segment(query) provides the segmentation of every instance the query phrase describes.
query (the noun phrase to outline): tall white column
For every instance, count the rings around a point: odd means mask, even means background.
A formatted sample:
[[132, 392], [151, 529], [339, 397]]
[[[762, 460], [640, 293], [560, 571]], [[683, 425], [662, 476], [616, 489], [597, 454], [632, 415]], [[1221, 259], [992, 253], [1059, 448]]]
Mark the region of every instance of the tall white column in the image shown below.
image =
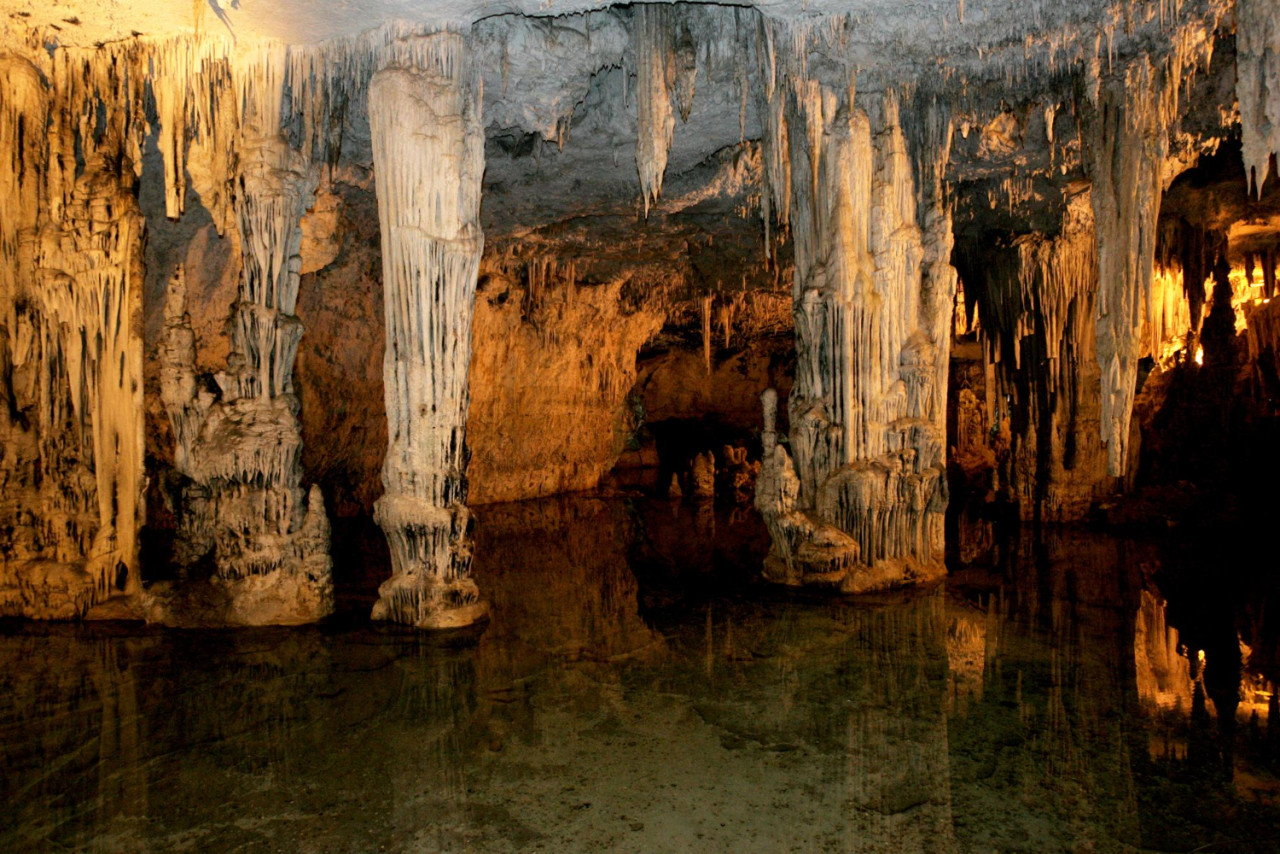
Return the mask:
[[484, 163], [479, 80], [470, 63], [466, 41], [458, 34], [440, 33], [424, 38], [413, 67], [393, 66], [379, 72], [370, 84], [369, 109], [382, 243], [386, 329], [384, 375], [389, 444], [383, 470], [384, 494], [375, 505], [375, 516], [389, 542], [394, 575], [382, 585], [372, 616], [426, 628], [451, 628], [475, 623], [488, 612], [471, 575], [472, 543], [466, 497], [468, 384], [476, 278], [483, 245], [479, 222], [480, 189]]

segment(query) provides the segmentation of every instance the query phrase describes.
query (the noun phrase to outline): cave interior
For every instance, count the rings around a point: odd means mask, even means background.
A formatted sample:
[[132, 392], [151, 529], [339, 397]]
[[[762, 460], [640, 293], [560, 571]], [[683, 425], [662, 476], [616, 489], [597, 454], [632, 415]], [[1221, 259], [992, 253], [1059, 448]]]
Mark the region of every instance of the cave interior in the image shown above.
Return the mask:
[[[212, 706], [216, 677], [255, 693], [255, 643], [272, 647], [262, 709], [221, 710], [257, 732], [282, 704], [308, 708], [307, 668], [326, 660], [323, 691], [391, 692], [454, 740], [422, 762], [449, 778], [381, 827], [339, 810], [318, 851], [377, 843], [401, 850], [527, 848], [529, 828], [464, 814], [457, 790], [487, 746], [552, 724], [506, 721], [492, 697], [524, 679], [605, 701], [546, 662], [629, 662], [670, 676], [728, 750], [792, 743], [864, 769], [843, 782], [845, 812], [824, 850], [989, 850], [1021, 845], [1195, 847], [1280, 831], [1280, 736], [1268, 729], [1280, 675], [1280, 626], [1270, 618], [1280, 474], [1280, 2], [1276, 0], [848, 0], [609, 4], [582, 0], [196, 0], [192, 3], [0, 0], [0, 640], [10, 740], [70, 756], [75, 738], [39, 736], [38, 709], [56, 695], [103, 728], [94, 711], [164, 674], [171, 692], [149, 709]], [[52, 822], [35, 806], [37, 749], [23, 749], [8, 794], [27, 803], [0, 837], [19, 848], [62, 842], [129, 849], [146, 749], [122, 757], [115, 711], [109, 787], [73, 780], [74, 806]], [[1001, 814], [987, 779], [962, 763], [1003, 761], [985, 726], [1015, 703], [1040, 785], [1091, 789], [1091, 819], [1055, 837], [1058, 813]], [[747, 840], [649, 818], [602, 774], [590, 791], [630, 813], [630, 844], [604, 821], [563, 837], [568, 848], [731, 849]], [[413, 700], [383, 675], [362, 683], [351, 637], [414, 675]], [[1039, 743], [1095, 737], [1115, 706], [1132, 715], [1118, 752]], [[1150, 805], [1165, 778], [1215, 794], [1171, 818]], [[214, 678], [180, 638], [202, 638], [235, 666]], [[149, 744], [185, 755], [197, 733], [153, 727]], [[669, 709], [647, 694], [626, 707], [647, 733]], [[306, 754], [292, 734], [266, 750], [270, 769]], [[711, 780], [754, 774], [717, 754], [705, 760]], [[407, 784], [392, 753], [373, 757], [394, 791]], [[780, 657], [812, 695], [754, 663]], [[745, 697], [712, 691], [713, 657]], [[488, 795], [505, 809], [519, 800], [499, 773]], [[624, 751], [627, 774], [658, 773]], [[1000, 814], [984, 832], [957, 818]], [[1091, 686], [1062, 710], [1064, 684]], [[337, 773], [315, 757], [303, 777]]]

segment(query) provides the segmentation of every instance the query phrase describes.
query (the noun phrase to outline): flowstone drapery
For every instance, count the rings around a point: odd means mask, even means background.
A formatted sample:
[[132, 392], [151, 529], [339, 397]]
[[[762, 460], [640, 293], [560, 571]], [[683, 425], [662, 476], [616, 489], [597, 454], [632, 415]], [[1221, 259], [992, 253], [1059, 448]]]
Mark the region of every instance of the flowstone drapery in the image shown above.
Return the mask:
[[464, 37], [449, 32], [424, 37], [415, 66], [392, 65], [377, 74], [370, 85], [369, 108], [382, 243], [386, 329], [384, 376], [389, 445], [383, 468], [384, 495], [376, 502], [375, 515], [389, 542], [394, 575], [381, 585], [372, 616], [427, 628], [461, 627], [480, 620], [488, 611], [471, 576], [471, 516], [466, 504], [468, 380], [476, 283], [483, 242], [479, 224], [480, 186], [484, 163], [484, 137], [480, 122], [479, 86]]
[[143, 120], [139, 85], [125, 72], [138, 59], [132, 51], [120, 47], [115, 51], [64, 51], [36, 56], [41, 65], [7, 54], [0, 63], [0, 301], [0, 615], [63, 619], [78, 617], [113, 594], [133, 594], [139, 589], [138, 536], [143, 520], [141, 246], [144, 224], [135, 197]]
[[956, 275], [950, 264], [950, 218], [942, 204], [940, 182], [950, 138], [950, 123], [933, 103], [916, 104], [915, 158], [910, 155], [893, 92], [866, 98], [871, 115], [856, 105], [853, 89], [838, 90], [793, 75], [784, 122], [773, 126], [789, 134], [790, 216], [795, 252], [796, 382], [789, 401], [791, 455], [776, 442], [768, 397], [766, 403], [765, 457], [755, 499], [774, 538], [765, 577], [788, 584], [821, 584], [856, 593], [936, 577], [943, 572], [943, 515], [947, 501], [944, 464], [946, 373]]

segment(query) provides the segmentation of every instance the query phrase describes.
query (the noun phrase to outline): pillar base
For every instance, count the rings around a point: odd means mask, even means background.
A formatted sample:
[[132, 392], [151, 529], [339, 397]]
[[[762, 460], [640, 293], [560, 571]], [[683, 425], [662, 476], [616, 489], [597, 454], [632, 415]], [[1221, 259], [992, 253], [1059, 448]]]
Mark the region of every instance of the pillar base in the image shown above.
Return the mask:
[[905, 559], [879, 561], [874, 566], [853, 562], [841, 569], [833, 570], [827, 568], [826, 555], [821, 555], [819, 562], [806, 561], [803, 555], [793, 556], [790, 562], [774, 551], [765, 558], [762, 577], [767, 581], [788, 586], [817, 588], [850, 595], [878, 592], [896, 588], [925, 584], [944, 578], [947, 570], [941, 561], [926, 563]]
[[372, 609], [371, 619], [390, 621], [429, 630], [442, 630], [462, 628], [487, 620], [489, 612], [488, 602], [480, 599], [477, 586], [470, 577], [448, 581], [420, 574], [394, 575], [379, 587], [379, 599]]

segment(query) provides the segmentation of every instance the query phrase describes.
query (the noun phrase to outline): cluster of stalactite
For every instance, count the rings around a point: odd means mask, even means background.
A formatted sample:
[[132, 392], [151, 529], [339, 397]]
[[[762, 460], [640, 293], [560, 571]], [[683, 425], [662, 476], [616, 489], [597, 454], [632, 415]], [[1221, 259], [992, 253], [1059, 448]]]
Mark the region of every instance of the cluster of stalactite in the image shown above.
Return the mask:
[[1150, 316], [1153, 266], [1164, 165], [1168, 147], [1168, 131], [1177, 107], [1177, 90], [1182, 81], [1180, 62], [1175, 53], [1168, 67], [1156, 67], [1145, 57], [1101, 83], [1094, 108], [1084, 112], [1085, 171], [1090, 178], [1098, 248], [1099, 285], [1096, 309], [1097, 358], [1101, 372], [1101, 429], [1111, 476], [1123, 476], [1128, 463], [1131, 419], [1142, 340], [1141, 330], [1144, 308]]
[[1215, 281], [1220, 276], [1226, 277], [1228, 237], [1225, 231], [1208, 229], [1191, 223], [1180, 217], [1161, 220], [1158, 242], [1151, 311], [1147, 318], [1147, 350], [1157, 361], [1192, 360], [1200, 349], [1200, 340], [1209, 297], [1216, 289]]
[[[773, 109], [767, 160], [785, 157], [788, 165], [769, 163], [769, 176], [790, 175], [789, 201], [776, 210], [788, 219], [795, 250], [794, 306], [797, 362], [795, 384], [789, 401], [790, 453], [771, 439], [757, 489], [757, 502], [775, 541], [765, 574], [782, 582], [829, 584], [851, 592], [938, 575], [942, 570], [942, 519], [947, 497], [944, 464], [947, 367], [956, 276], [951, 264], [951, 218], [943, 203], [941, 181], [950, 147], [951, 123], [940, 101], [920, 94], [908, 105], [910, 137], [904, 133], [896, 91], [857, 95], [851, 85], [833, 86], [805, 76], [797, 58], [764, 48], [761, 61], [786, 63], [785, 84], [773, 89], [783, 108]], [[765, 69], [762, 77], [778, 79], [779, 71]], [[778, 200], [783, 193], [775, 186], [768, 191]]]
[[1082, 518], [1096, 500], [1125, 486], [1135, 474], [1136, 456], [1129, 447], [1137, 431], [1131, 422], [1142, 359], [1165, 362], [1175, 353], [1193, 353], [1203, 311], [1205, 271], [1180, 280], [1176, 268], [1203, 269], [1206, 235], [1158, 219], [1162, 193], [1184, 162], [1169, 156], [1169, 138], [1182, 108], [1178, 94], [1208, 61], [1212, 43], [1200, 28], [1173, 29], [1168, 47], [1105, 66], [1096, 61], [1077, 72], [1077, 95], [1072, 104], [1079, 128], [1079, 162], [1049, 163], [1066, 174], [1079, 167], [1090, 186], [1029, 178], [1021, 190], [1006, 180], [1011, 214], [1062, 210], [1055, 228], [1017, 232], [1016, 218], [992, 231], [969, 232], [957, 255], [969, 308], [975, 312], [987, 368], [982, 422], [990, 433], [984, 443], [995, 454], [995, 494], [1016, 505], [1023, 518], [1064, 521]]
[[[1095, 359], [1094, 306], [1098, 289], [1097, 252], [1087, 192], [1067, 202], [1058, 234], [987, 235], [964, 243], [956, 258], [965, 286], [965, 296], [976, 312], [989, 379], [985, 392], [983, 423], [996, 427], [1008, 422], [1010, 446], [1000, 460], [996, 486], [1005, 500], [1015, 503], [1024, 519], [1066, 520], [1082, 517], [1092, 500], [1109, 489], [1099, 431], [1099, 380]], [[984, 441], [986, 437], [968, 437], [968, 441]]]
[[33, 51], [28, 58], [12, 54], [0, 57], [0, 198], [5, 199], [0, 228], [0, 512], [0, 614], [61, 618], [78, 616], [113, 593], [135, 593], [139, 587], [138, 534], [143, 521], [141, 266], [142, 217], [135, 199], [145, 121], [140, 81], [123, 70], [138, 71], [139, 53], [125, 46], [111, 51]]
[[[238, 229], [244, 251], [241, 290], [231, 316], [232, 355], [215, 391], [197, 386], [181, 276], [168, 296], [164, 394], [173, 425], [175, 468], [189, 480], [178, 512], [178, 563], [184, 567], [212, 555], [216, 579], [235, 586], [225, 617], [230, 622], [298, 622], [322, 616], [332, 608], [327, 520], [317, 491], [308, 498], [301, 486], [300, 439], [291, 375], [301, 327], [293, 313], [298, 287], [299, 222], [316, 186], [312, 162], [337, 144], [315, 129], [333, 97], [337, 74], [370, 68], [392, 41], [384, 31], [385, 46], [368, 37], [325, 50], [265, 45], [239, 52], [219, 38], [134, 39], [87, 49], [40, 46], [5, 57], [0, 133], [8, 158], [0, 177], [6, 205], [2, 253], [5, 425], [3, 512], [9, 537], [0, 584], [3, 611], [38, 616], [77, 616], [115, 592], [139, 595], [138, 533], [143, 521], [142, 287], [144, 222], [136, 200], [144, 150], [154, 144], [163, 162], [166, 214], [179, 218], [195, 185], [218, 230]], [[169, 605], [154, 599], [142, 608], [156, 619], [170, 619]], [[282, 567], [294, 596], [276, 589]]]
[[[0, 518], [6, 539], [0, 572], [0, 612], [61, 617], [79, 615], [117, 590], [150, 619], [183, 622], [199, 610], [198, 622], [291, 623], [313, 620], [333, 610], [328, 524], [319, 490], [303, 488], [299, 407], [291, 372], [303, 327], [295, 314], [299, 283], [300, 220], [312, 203], [320, 167], [337, 162], [349, 113], [362, 110], [374, 71], [388, 65], [427, 67], [443, 54], [413, 26], [387, 25], [350, 38], [304, 47], [263, 41], [242, 47], [217, 34], [155, 39], [139, 37], [86, 50], [52, 45], [33, 31], [28, 49], [4, 57], [0, 131], [7, 159], [0, 178], [6, 209], [0, 240], [4, 316], [0, 323], [3, 406]], [[137, 535], [143, 521], [142, 216], [136, 201], [144, 151], [153, 145], [162, 164], [165, 215], [177, 220], [195, 198], [221, 234], [235, 230], [242, 250], [240, 284], [229, 322], [230, 354], [225, 370], [199, 380], [183, 270], [174, 275], [166, 291], [160, 385], [174, 440], [172, 462], [183, 483], [176, 496], [176, 562], [181, 570], [209, 561], [218, 593], [162, 585], [141, 596]], [[478, 164], [470, 193], [478, 200]], [[464, 360], [470, 334], [458, 339]]]
[[484, 160], [479, 84], [464, 36], [442, 32], [424, 39], [421, 61], [380, 70], [370, 85], [369, 106], [381, 230], [387, 339], [384, 368], [389, 444], [383, 470], [384, 495], [375, 506], [375, 517], [389, 540], [394, 575], [381, 586], [373, 617], [427, 627], [446, 627], [471, 623], [483, 616], [486, 607], [471, 576], [471, 516], [466, 504], [468, 386], [476, 280], [484, 242], [479, 223], [480, 189]]
[[[324, 45], [243, 44], [208, 34], [164, 40], [136, 38], [83, 51], [32, 38], [26, 54], [5, 54], [0, 98], [1, 190], [10, 207], [0, 227], [2, 442], [0, 612], [78, 614], [116, 590], [138, 593], [137, 546], [143, 478], [138, 185], [143, 151], [154, 145], [163, 166], [165, 214], [177, 219], [196, 196], [218, 229], [239, 234], [243, 272], [230, 320], [230, 361], [211, 383], [196, 379], [195, 343], [181, 270], [167, 293], [162, 397], [172, 423], [174, 466], [186, 479], [177, 521], [179, 564], [189, 567], [211, 557], [216, 580], [266, 593], [265, 578], [283, 573], [306, 578], [306, 606], [246, 605], [238, 621], [293, 621], [317, 617], [330, 607], [326, 524], [318, 490], [304, 491], [292, 366], [303, 328], [296, 316], [302, 215], [312, 202], [319, 170], [338, 161], [349, 114], [368, 107], [382, 232], [388, 344], [384, 369], [390, 438], [378, 515], [391, 540], [394, 572], [376, 614], [425, 626], [471, 619], [483, 611], [470, 571], [466, 428], [472, 312], [480, 253], [481, 80], [465, 36], [391, 25]], [[637, 168], [645, 212], [659, 200], [676, 122], [690, 116], [700, 67], [735, 68], [745, 137], [750, 85], [755, 85], [767, 259], [782, 233], [793, 239], [797, 372], [786, 441], [770, 426], [758, 501], [775, 538], [770, 577], [861, 590], [935, 574], [941, 569], [945, 406], [956, 272], [951, 266], [951, 216], [943, 182], [951, 146], [953, 98], [965, 73], [897, 82], [871, 72], [857, 90], [848, 16], [788, 24], [751, 11], [639, 5], [628, 13], [636, 84]], [[986, 422], [1010, 418], [1019, 439], [1004, 483], [1024, 506], [1065, 518], [1103, 474], [1072, 486], [1074, 461], [1104, 448], [1109, 478], [1128, 471], [1130, 422], [1141, 356], [1163, 352], [1184, 326], [1199, 336], [1209, 256], [1217, 276], [1225, 254], [1181, 239], [1182, 295], [1153, 273], [1160, 192], [1168, 178], [1168, 141], [1192, 67], [1206, 60], [1219, 3], [1184, 13], [1161, 2], [1159, 32], [1169, 45], [1133, 48], [1114, 67], [1100, 36], [1063, 60], [1076, 91], [1090, 224], [1070, 223], [1059, 234], [1003, 237], [971, 262], [983, 293], [982, 328], [994, 374]], [[1241, 0], [1239, 81], [1245, 157], [1260, 188], [1275, 144], [1275, 0]], [[704, 362], [711, 374], [714, 299], [701, 302]], [[1003, 184], [1010, 201], [1034, 202], [1034, 183], [1016, 176]], [[1030, 72], [997, 58], [986, 71], [1021, 86]], [[1055, 101], [1043, 107], [1052, 163]], [[1274, 293], [1274, 257], [1262, 258], [1267, 291]], [[602, 68], [627, 61], [620, 37]], [[540, 299], [536, 273], [525, 297]]]

